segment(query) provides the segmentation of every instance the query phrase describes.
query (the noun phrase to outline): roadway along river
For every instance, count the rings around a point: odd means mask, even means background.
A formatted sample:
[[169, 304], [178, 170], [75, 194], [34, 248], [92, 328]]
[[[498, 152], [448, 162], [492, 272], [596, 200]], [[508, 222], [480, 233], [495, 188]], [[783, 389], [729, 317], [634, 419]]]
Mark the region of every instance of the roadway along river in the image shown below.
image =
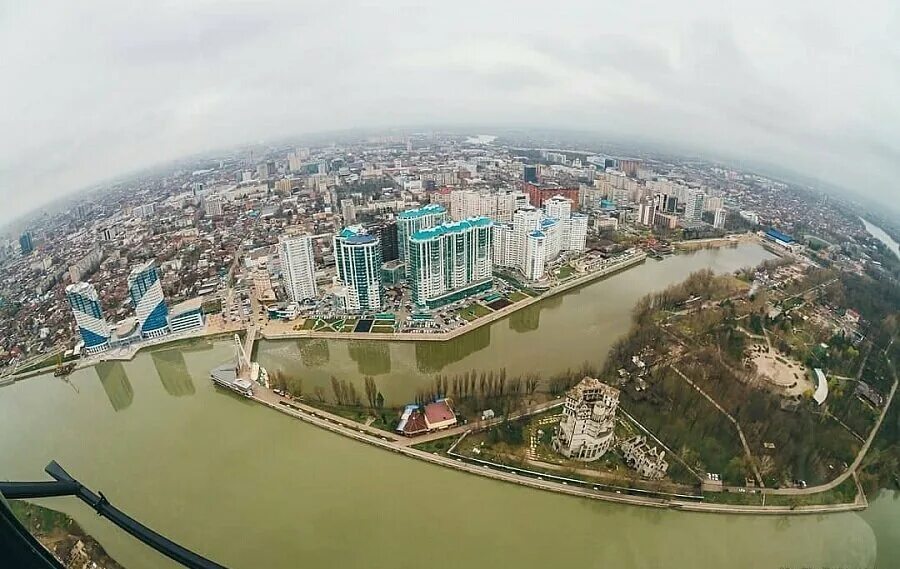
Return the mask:
[[[680, 513], [576, 499], [479, 478], [404, 458], [331, 434], [212, 387], [207, 370], [231, 356], [228, 341], [141, 352], [132, 362], [107, 364], [73, 373], [69, 383], [44, 375], [0, 389], [0, 477], [7, 479], [46, 479], [42, 468], [52, 459], [141, 521], [187, 546], [233, 568], [356, 567], [576, 567], [745, 568], [812, 567], [874, 568], [900, 564], [900, 501], [885, 493], [867, 512], [824, 516], [759, 517]], [[757, 262], [767, 255], [755, 246], [658, 261], [590, 286], [539, 313], [541, 330], [552, 325], [553, 334], [519, 333], [504, 321], [494, 324], [489, 345], [455, 360], [444, 358], [445, 371], [505, 363], [511, 372], [532, 368], [550, 372], [588, 358], [597, 361], [627, 324], [629, 307], [646, 291], [679, 279], [704, 264], [722, 271]], [[40, 502], [71, 514], [129, 569], [174, 566], [106, 522], [72, 498], [54, 498]], [[378, 377], [384, 391], [396, 373], [401, 386], [390, 391], [397, 399], [413, 386], [417, 368], [414, 345], [390, 346], [392, 374]], [[339, 343], [329, 343], [329, 360], [318, 367], [324, 373], [358, 372], [355, 361]], [[266, 358], [287, 358], [282, 345], [274, 343], [261, 349]], [[513, 352], [513, 342], [521, 341], [521, 350]], [[398, 362], [405, 353], [412, 361]]]

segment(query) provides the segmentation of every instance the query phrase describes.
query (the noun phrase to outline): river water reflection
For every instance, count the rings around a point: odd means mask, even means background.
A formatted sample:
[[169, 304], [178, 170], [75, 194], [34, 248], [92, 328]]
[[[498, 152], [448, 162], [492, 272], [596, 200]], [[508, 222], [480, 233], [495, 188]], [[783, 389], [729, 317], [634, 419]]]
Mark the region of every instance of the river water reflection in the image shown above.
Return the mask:
[[681, 281], [694, 271], [708, 267], [718, 272], [726, 272], [757, 264], [773, 256], [756, 244], [744, 244], [739, 247], [705, 250], [688, 255], [671, 256], [661, 261], [652, 260], [603, 280], [532, 305], [490, 325], [483, 326], [447, 342], [399, 342], [328, 340], [321, 339], [261, 341], [257, 359], [268, 369], [303, 378], [304, 390], [311, 392], [318, 385], [330, 393], [330, 375], [353, 381], [361, 391], [365, 375], [373, 376], [388, 405], [401, 405], [413, 398], [417, 389], [431, 383], [435, 373], [454, 374], [474, 370], [506, 369], [510, 376], [535, 372], [544, 376], [580, 366], [585, 362], [601, 363], [614, 341], [629, 330], [632, 306], [644, 295]]

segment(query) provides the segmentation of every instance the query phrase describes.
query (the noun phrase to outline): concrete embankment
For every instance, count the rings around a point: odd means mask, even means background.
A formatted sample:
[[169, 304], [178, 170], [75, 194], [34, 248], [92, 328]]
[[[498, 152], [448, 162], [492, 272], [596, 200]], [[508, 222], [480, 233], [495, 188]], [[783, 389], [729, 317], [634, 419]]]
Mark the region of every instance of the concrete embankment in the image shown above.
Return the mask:
[[[244, 328], [230, 330], [221, 330], [209, 331], [205, 330], [174, 336], [165, 336], [158, 339], [142, 342], [116, 352], [104, 352], [97, 355], [84, 358], [75, 362], [74, 371], [95, 366], [96, 364], [106, 361], [129, 361], [133, 359], [143, 350], [152, 348], [171, 347], [183, 343], [199, 340], [213, 340], [226, 337], [230, 338], [236, 333], [244, 333]], [[54, 372], [56, 368], [56, 363], [26, 372], [16, 373], [0, 377], [0, 387], [33, 377]]]
[[266, 340], [285, 339], [299, 339], [303, 338], [316, 339], [359, 340], [398, 341], [447, 341], [504, 318], [519, 310], [554, 296], [590, 283], [603, 277], [609, 276], [646, 261], [647, 255], [642, 252], [628, 259], [614, 265], [585, 275], [557, 285], [541, 295], [527, 298], [477, 319], [470, 323], [450, 331], [437, 333], [379, 333], [329, 332], [306, 330], [276, 331], [261, 330], [260, 335]]
[[565, 484], [515, 473], [512, 469], [504, 469], [502, 465], [491, 466], [471, 464], [460, 459], [419, 450], [388, 438], [389, 434], [379, 432], [348, 420], [319, 411], [306, 411], [296, 406], [292, 408], [254, 396], [256, 401], [279, 412], [340, 435], [418, 460], [472, 474], [536, 489], [574, 496], [623, 504], [697, 512], [754, 515], [788, 515], [833, 513], [866, 509], [865, 499], [851, 504], [812, 506], [748, 506], [704, 503], [613, 493]]

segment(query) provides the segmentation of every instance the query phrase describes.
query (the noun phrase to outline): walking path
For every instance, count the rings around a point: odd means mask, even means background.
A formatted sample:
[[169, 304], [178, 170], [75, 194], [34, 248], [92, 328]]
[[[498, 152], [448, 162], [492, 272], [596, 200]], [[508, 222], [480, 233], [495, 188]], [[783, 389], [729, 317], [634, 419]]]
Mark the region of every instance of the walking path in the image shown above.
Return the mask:
[[835, 478], [824, 484], [803, 488], [763, 489], [763, 492], [772, 494], [795, 495], [805, 495], [828, 491], [842, 484], [849, 476], [854, 475], [865, 457], [880, 428], [895, 395], [899, 383], [893, 363], [891, 363], [891, 367], [894, 377], [894, 383], [877, 420], [856, 457], [846, 470]]
[[[290, 402], [292, 408], [282, 404], [289, 401], [260, 386], [253, 397], [256, 401], [280, 412], [340, 435], [436, 465], [523, 486], [575, 496], [624, 504], [702, 512], [781, 515], [788, 514], [817, 514], [860, 510], [865, 508], [865, 503], [858, 500], [850, 504], [793, 507], [787, 506], [740, 506], [724, 504], [697, 503], [678, 499], [668, 499], [615, 493], [584, 486], [572, 485], [523, 474], [501, 465], [472, 464], [461, 459], [415, 449], [409, 445], [425, 442], [421, 437], [411, 440], [401, 439], [387, 432], [367, 427], [344, 418], [295, 402]], [[558, 406], [560, 401], [552, 401], [527, 410], [520, 411], [516, 416], [537, 412]], [[503, 420], [498, 418], [483, 424], [488, 425]], [[448, 436], [451, 432], [443, 431], [438, 438]]]
[[722, 407], [710, 396], [692, 381], [677, 368], [672, 365], [672, 369], [690, 385], [712, 404], [733, 423], [736, 428], [745, 452], [758, 484], [760, 488], [766, 488], [762, 478], [740, 425], [732, 415]]
[[825, 410], [825, 415], [835, 421], [845, 429], [850, 434], [861, 442], [865, 442], [865, 439], [854, 431], [854, 430], [836, 416], [829, 411]]

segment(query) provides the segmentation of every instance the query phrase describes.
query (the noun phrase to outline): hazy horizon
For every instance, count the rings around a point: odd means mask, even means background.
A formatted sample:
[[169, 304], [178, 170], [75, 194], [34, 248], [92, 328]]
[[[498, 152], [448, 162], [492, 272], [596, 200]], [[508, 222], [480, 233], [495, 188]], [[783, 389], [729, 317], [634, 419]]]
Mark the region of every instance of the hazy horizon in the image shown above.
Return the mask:
[[865, 18], [849, 18], [836, 3], [792, 7], [769, 1], [739, 7], [703, 0], [691, 9], [655, 3], [620, 5], [578, 4], [564, 11], [546, 3], [522, 2], [489, 5], [465, 1], [425, 8], [411, 4], [258, 2], [171, 2], [131, 8], [116, 2], [71, 3], [52, 1], [6, 6], [0, 11], [0, 70], [16, 84], [0, 93], [0, 194], [6, 201], [0, 224], [100, 182], [214, 149], [349, 129], [377, 130], [431, 124], [590, 132], [613, 143], [637, 139], [681, 153], [772, 167], [847, 189], [870, 200], [892, 206], [900, 192], [900, 111], [894, 103], [900, 93], [900, 10], [890, 2], [866, 2]]

